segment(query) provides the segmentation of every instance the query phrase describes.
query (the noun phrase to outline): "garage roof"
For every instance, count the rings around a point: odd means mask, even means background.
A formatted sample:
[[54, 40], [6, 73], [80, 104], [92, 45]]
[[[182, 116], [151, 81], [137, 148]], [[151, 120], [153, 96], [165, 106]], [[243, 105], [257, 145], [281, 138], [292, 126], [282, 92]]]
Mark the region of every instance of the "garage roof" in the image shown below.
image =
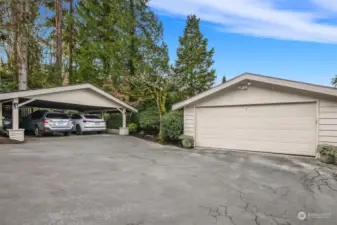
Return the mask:
[[240, 84], [246, 82], [246, 84], [253, 81], [283, 87], [294, 89], [301, 91], [309, 92], [326, 96], [337, 97], [337, 89], [333, 87], [323, 86], [307, 83], [289, 80], [272, 77], [261, 75], [254, 74], [250, 73], [245, 73], [215, 87], [205, 91], [188, 99], [178, 103], [174, 104], [172, 107], [173, 110], [180, 109], [186, 106], [196, 102], [204, 98], [214, 94], [222, 90], [226, 89], [235, 85]]
[[[36, 106], [53, 108], [80, 109], [97, 109], [120, 108], [124, 108], [134, 112], [138, 110], [117, 98], [90, 84], [80, 84], [78, 85], [74, 85], [51, 88], [21, 91], [4, 93], [0, 93], [0, 102], [16, 98], [23, 99], [35, 99], [32, 103], [26, 105], [32, 106]], [[100, 103], [95, 104], [95, 106], [91, 106], [89, 100], [87, 103], [85, 98], [89, 96], [93, 96], [92, 101], [98, 100], [100, 98], [104, 99], [105, 104], [100, 105]], [[73, 94], [77, 96], [78, 101], [71, 100], [71, 97]], [[46, 96], [53, 96], [51, 100], [47, 98], [43, 98]], [[82, 92], [84, 91], [90, 91], [88, 92]], [[83, 95], [85, 93], [88, 95]], [[110, 102], [112, 104], [107, 104]]]

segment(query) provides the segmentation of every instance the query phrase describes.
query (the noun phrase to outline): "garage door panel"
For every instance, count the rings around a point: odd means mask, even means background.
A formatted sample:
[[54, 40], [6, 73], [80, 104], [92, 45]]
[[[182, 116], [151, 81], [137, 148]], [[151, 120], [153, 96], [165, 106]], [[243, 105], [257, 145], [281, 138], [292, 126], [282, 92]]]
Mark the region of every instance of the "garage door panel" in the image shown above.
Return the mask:
[[[266, 131], [262, 132], [255, 130], [236, 130], [230, 131], [226, 130], [224, 131], [218, 130], [220, 131], [215, 134], [211, 134], [204, 132], [200, 132], [200, 136], [201, 135], [205, 138], [210, 138], [208, 137], [217, 138], [221, 138], [236, 139], [241, 140], [239, 139], [252, 140], [266, 141], [281, 142], [301, 142], [306, 143], [308, 142], [308, 138], [311, 138], [311, 134], [313, 134], [309, 131], [305, 131], [301, 132], [297, 131]], [[281, 140], [284, 139], [284, 141]]]
[[[281, 118], [276, 121], [274, 119], [264, 118], [261, 124], [261, 119], [247, 118], [243, 117], [239, 119], [231, 118], [221, 119], [221, 124], [226, 124], [226, 128], [241, 129], [254, 129], [277, 130], [299, 130], [308, 129], [312, 128], [311, 121], [312, 123], [312, 118], [301, 118], [297, 119], [291, 123], [289, 123], [290, 118], [285, 119]], [[200, 121], [198, 117], [198, 123], [206, 124], [202, 128], [216, 129], [220, 127], [216, 126], [219, 124], [219, 119], [200, 119]]]
[[316, 104], [285, 104], [283, 105], [245, 106], [209, 108], [197, 108], [196, 145], [203, 147], [209, 147], [261, 151], [296, 154], [310, 155], [314, 155], [314, 148], [316, 129]]

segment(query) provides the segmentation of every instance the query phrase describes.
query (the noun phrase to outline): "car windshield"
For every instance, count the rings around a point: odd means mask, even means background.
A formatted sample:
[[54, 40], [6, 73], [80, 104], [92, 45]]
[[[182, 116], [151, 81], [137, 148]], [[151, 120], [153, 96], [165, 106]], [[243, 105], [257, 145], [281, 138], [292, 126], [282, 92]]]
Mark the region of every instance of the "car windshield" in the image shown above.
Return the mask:
[[100, 119], [100, 118], [94, 115], [84, 115], [85, 118], [90, 119]]
[[46, 118], [53, 119], [69, 119], [69, 116], [67, 114], [57, 113], [48, 113], [46, 116]]

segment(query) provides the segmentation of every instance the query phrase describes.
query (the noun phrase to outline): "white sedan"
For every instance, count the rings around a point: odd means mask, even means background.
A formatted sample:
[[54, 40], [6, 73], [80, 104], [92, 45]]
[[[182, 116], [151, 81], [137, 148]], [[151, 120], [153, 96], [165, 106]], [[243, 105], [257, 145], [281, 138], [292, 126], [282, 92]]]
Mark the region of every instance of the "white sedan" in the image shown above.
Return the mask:
[[85, 132], [93, 132], [102, 133], [106, 131], [106, 122], [102, 119], [94, 115], [77, 114], [73, 114], [75, 115], [72, 115], [71, 119], [74, 123], [74, 132], [75, 130], [77, 135], [81, 135]]

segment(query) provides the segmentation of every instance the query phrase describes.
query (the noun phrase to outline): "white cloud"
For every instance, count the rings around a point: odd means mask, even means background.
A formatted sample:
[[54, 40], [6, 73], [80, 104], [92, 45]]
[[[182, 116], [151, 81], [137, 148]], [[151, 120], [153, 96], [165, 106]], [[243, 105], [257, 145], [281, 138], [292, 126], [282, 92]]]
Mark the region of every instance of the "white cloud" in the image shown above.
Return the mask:
[[335, 0], [310, 0], [319, 7], [325, 9], [329, 11], [336, 12], [337, 12], [337, 1]]
[[318, 7], [309, 11], [303, 11], [280, 8], [284, 4], [289, 3], [294, 0], [201, 0], [153, 0], [149, 3], [152, 7], [175, 16], [185, 16], [192, 13], [197, 15], [203, 20], [216, 24], [217, 27], [222, 26], [224, 30], [235, 33], [239, 33], [257, 36], [281, 39], [327, 43], [337, 43], [337, 26], [319, 23], [320, 19], [329, 19], [329, 15], [327, 8], [331, 11], [337, 8], [337, 3], [333, 4], [336, 0], [310, 0], [302, 1], [305, 6], [313, 3]]

